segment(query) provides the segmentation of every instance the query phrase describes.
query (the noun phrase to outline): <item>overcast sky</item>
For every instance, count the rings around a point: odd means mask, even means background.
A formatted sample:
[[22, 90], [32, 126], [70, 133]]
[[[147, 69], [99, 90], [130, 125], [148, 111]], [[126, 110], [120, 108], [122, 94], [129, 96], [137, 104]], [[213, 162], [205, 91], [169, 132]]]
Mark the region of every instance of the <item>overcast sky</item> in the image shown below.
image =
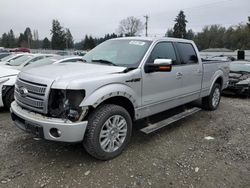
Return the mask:
[[144, 22], [145, 20], [143, 16], [149, 14], [149, 36], [163, 36], [168, 28], [173, 27], [175, 18], [180, 10], [184, 10], [188, 20], [187, 29], [191, 28], [196, 32], [200, 31], [205, 25], [220, 24], [227, 27], [229, 26], [247, 22], [247, 17], [250, 16], [250, 0], [162, 0], [127, 0], [123, 1], [119, 0], [38, 0], [0, 0], [0, 35], [12, 29], [17, 37], [28, 26], [32, 30], [37, 29], [39, 33], [39, 38], [50, 37], [50, 32], [52, 19], [58, 19], [63, 27], [71, 28], [70, 29], [75, 41], [79, 41], [84, 38], [84, 34], [90, 34], [95, 37], [100, 37], [107, 33], [117, 32], [117, 30], [120, 20], [129, 16], [134, 16], [139, 18]]

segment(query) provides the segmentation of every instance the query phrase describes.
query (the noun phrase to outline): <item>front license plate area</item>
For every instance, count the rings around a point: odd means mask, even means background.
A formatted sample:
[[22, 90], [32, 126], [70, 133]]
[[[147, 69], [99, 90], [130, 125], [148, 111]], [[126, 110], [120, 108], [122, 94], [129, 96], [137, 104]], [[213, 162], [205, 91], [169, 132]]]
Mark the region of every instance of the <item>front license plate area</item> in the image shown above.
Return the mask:
[[26, 130], [27, 131], [39, 137], [40, 138], [44, 138], [43, 129], [41, 126], [33, 124], [29, 122], [25, 122], [25, 126]]

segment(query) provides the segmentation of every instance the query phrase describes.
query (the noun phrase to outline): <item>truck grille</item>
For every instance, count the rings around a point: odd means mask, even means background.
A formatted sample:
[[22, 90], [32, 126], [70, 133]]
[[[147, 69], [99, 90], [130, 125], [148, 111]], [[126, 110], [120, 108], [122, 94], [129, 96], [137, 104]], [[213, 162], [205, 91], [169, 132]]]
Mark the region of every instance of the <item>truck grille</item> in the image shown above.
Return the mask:
[[15, 89], [15, 99], [18, 104], [23, 107], [37, 112], [43, 113], [47, 113], [47, 98], [48, 98], [46, 94], [47, 94], [47, 85], [43, 84], [40, 84], [32, 82], [18, 78], [16, 82]]

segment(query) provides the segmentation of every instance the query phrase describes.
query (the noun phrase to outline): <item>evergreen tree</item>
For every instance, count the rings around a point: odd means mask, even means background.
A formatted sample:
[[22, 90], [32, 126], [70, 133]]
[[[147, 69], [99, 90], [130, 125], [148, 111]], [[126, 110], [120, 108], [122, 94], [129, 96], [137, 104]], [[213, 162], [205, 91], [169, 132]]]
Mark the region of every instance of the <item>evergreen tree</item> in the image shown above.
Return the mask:
[[1, 45], [6, 48], [9, 48], [9, 41], [8, 43], [9, 40], [8, 35], [5, 33], [3, 33], [1, 39]]
[[86, 50], [90, 50], [96, 46], [95, 41], [92, 37], [93, 36], [90, 36], [86, 35], [84, 40], [83, 49]]
[[65, 33], [63, 29], [58, 20], [54, 20], [53, 19], [52, 24], [51, 35], [52, 33], [51, 43], [52, 49], [62, 50], [65, 49], [66, 46]]
[[25, 43], [24, 45], [25, 41], [25, 37], [23, 33], [20, 33], [20, 34], [18, 38], [17, 43], [18, 47], [24, 47]]
[[174, 33], [173, 29], [168, 29], [165, 35], [165, 37], [174, 37], [173, 31]]
[[31, 48], [32, 38], [32, 33], [30, 28], [28, 26], [25, 30], [23, 36], [24, 34], [24, 41], [26, 42], [25, 46], [29, 48]]
[[45, 37], [42, 43], [42, 48], [45, 49], [50, 49], [51, 47], [50, 46], [51, 44], [48, 38], [46, 37]]
[[93, 49], [96, 45], [94, 40], [91, 35], [89, 38], [88, 44], [89, 42], [88, 46], [90, 47], [87, 49]]
[[174, 30], [173, 33], [174, 37], [179, 38], [186, 38], [187, 33], [186, 32], [186, 24], [188, 21], [187, 22], [186, 17], [183, 11], [180, 11], [178, 15], [175, 20]]
[[193, 40], [195, 35], [195, 33], [191, 30], [193, 29], [189, 29], [186, 35], [186, 39]]
[[88, 35], [85, 35], [84, 41], [83, 44], [83, 49], [86, 50], [89, 48], [88, 43], [89, 43], [89, 39]]
[[11, 29], [8, 34], [8, 44], [9, 48], [13, 48], [16, 47], [16, 41], [13, 30]]
[[69, 49], [70, 49], [74, 47], [74, 44], [73, 37], [69, 29], [67, 27], [65, 32], [66, 48]]

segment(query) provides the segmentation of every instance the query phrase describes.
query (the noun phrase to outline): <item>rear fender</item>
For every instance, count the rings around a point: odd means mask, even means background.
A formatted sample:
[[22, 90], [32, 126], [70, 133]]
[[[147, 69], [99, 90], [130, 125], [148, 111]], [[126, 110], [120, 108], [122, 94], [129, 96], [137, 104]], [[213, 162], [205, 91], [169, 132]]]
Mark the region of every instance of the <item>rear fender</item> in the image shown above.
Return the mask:
[[222, 89], [224, 85], [224, 81], [223, 77], [224, 79], [223, 75], [224, 75], [222, 70], [218, 70], [218, 72], [217, 70], [211, 79], [212, 80], [211, 83], [209, 91], [209, 95], [210, 94], [214, 85], [218, 78], [222, 78], [222, 87], [221, 85]]

